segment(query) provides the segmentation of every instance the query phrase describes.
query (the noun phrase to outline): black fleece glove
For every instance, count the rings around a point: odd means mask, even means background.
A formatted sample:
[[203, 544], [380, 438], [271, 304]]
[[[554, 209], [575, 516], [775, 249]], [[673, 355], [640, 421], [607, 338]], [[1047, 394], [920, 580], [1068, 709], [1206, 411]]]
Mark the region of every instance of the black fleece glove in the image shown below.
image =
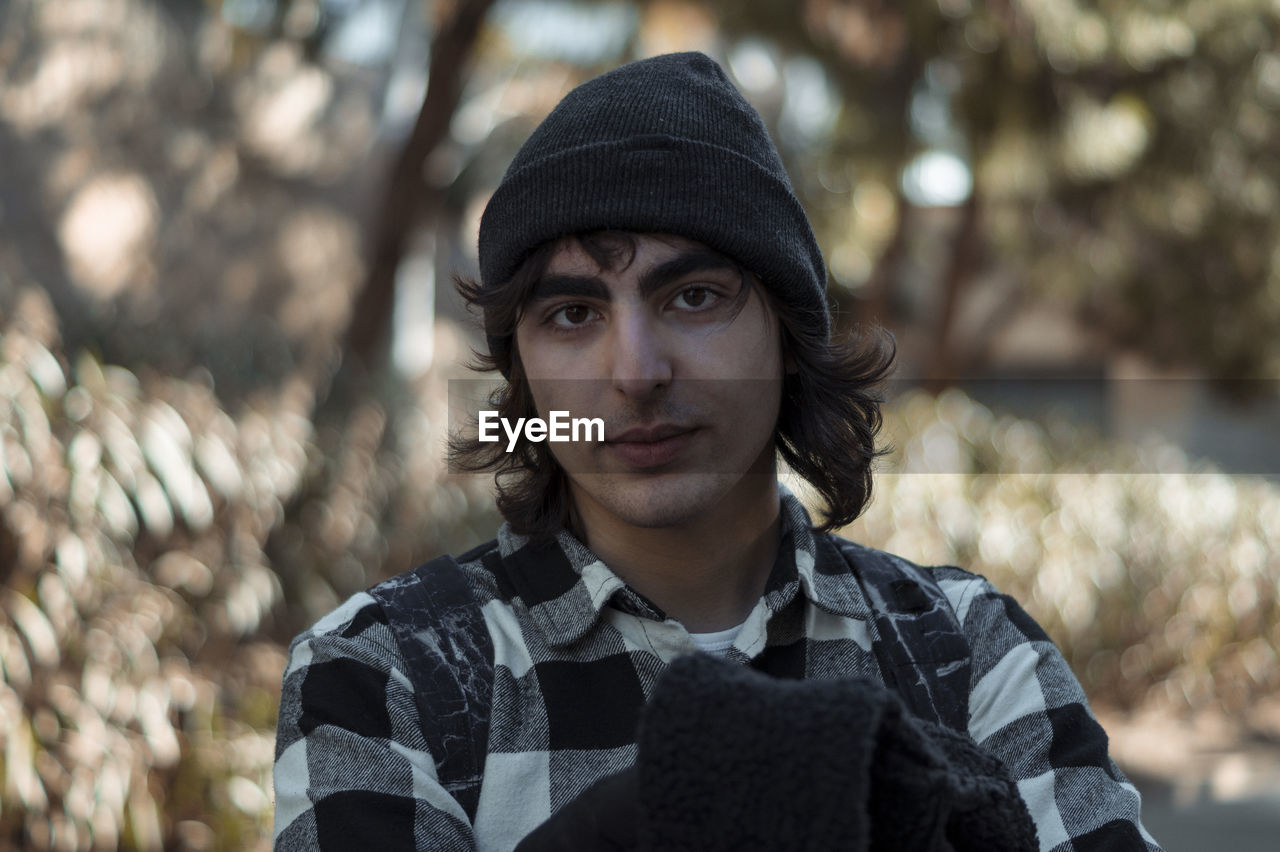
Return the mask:
[[517, 847], [518, 852], [644, 850], [714, 852], [734, 850], [841, 850], [881, 852], [1018, 852], [1038, 849], [1034, 823], [999, 761], [962, 734], [917, 720], [906, 711], [898, 697], [878, 684], [860, 680], [784, 681], [701, 654], [677, 659], [663, 675], [641, 717], [636, 767], [598, 782], [546, 822]]

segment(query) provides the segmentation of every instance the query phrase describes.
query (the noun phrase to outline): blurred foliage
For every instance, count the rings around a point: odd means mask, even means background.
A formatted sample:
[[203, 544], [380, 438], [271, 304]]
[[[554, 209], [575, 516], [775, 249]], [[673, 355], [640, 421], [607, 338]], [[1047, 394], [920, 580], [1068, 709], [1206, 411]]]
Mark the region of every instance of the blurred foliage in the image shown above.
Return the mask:
[[437, 549], [456, 549], [492, 535], [495, 524], [480, 478], [444, 482], [442, 381], [411, 397], [393, 390], [367, 397], [342, 434], [317, 434], [307, 416], [311, 400], [298, 385], [262, 406], [229, 416], [206, 384], [153, 375], [144, 378], [81, 353], [69, 370], [52, 340], [56, 322], [43, 292], [20, 292], [0, 340], [0, 569], [4, 572], [0, 616], [0, 729], [3, 733], [0, 791], [0, 847], [33, 848], [265, 848], [270, 834], [270, 782], [276, 709], [287, 639], [353, 592]]
[[872, 508], [844, 534], [930, 564], [955, 564], [984, 575], [1023, 604], [1055, 639], [1094, 700], [1129, 709], [1149, 701], [1177, 712], [1221, 710], [1238, 720], [1261, 696], [1275, 696], [1280, 680], [1280, 485], [1261, 478], [1223, 475], [1207, 464], [1190, 462], [1176, 447], [1157, 442], [1139, 446], [1109, 443], [1066, 421], [1046, 425], [993, 413], [957, 390], [937, 396], [916, 392], [896, 400], [887, 412], [886, 433], [898, 450], [877, 477]]
[[1280, 255], [1272, 250], [1280, 233], [1280, 163], [1274, 142], [1280, 126], [1280, 7], [1262, 0], [1155, 2], [974, 2], [970, 13], [959, 14], [969, 3], [939, 0], [948, 22], [938, 39], [956, 79], [955, 104], [967, 133], [990, 249], [998, 264], [1014, 264], [1016, 280], [1041, 293], [1068, 295], [1084, 321], [1107, 331], [1111, 340], [1145, 350], [1158, 360], [1232, 378], [1280, 375]]
[[[1105, 2], [1026, 0], [820, 0], [589, 2], [507, 0], [492, 16], [446, 142], [423, 165], [423, 207], [439, 207], [441, 267], [472, 269], [476, 212], [526, 132], [572, 84], [620, 60], [660, 50], [701, 48], [722, 59], [774, 129], [818, 232], [845, 306], [933, 332], [952, 376], [990, 362], [992, 332], [1023, 302], [1048, 302], [1115, 347], [1143, 350], [1156, 361], [1232, 378], [1267, 377], [1280, 371], [1280, 257], [1280, 160], [1273, 152], [1280, 105], [1280, 10], [1270, 0]], [[393, 145], [406, 128], [403, 99], [422, 72], [395, 42], [363, 68], [327, 56], [344, 24], [374, 5], [363, 0], [174, 1], [104, 0], [96, 15], [74, 0], [13, 0], [0, 14], [0, 150], [9, 164], [0, 275], [50, 290], [69, 341], [125, 366], [164, 360], [178, 375], [198, 364], [211, 371], [223, 396], [279, 382], [299, 369], [321, 382], [338, 355], [335, 345], [362, 277], [361, 238]], [[973, 205], [931, 212], [905, 188], [924, 154], [950, 156], [952, 181], [972, 181]], [[412, 0], [403, 20], [427, 32], [439, 8]], [[142, 334], [162, 322], [168, 335]], [[965, 334], [950, 335], [962, 314]]]
[[[829, 133], [779, 135], [836, 277], [859, 301], [888, 301], [930, 323], [941, 320], [933, 286], [923, 306], [912, 306], [910, 253], [927, 268], [938, 237], [923, 226], [902, 186], [904, 173], [922, 152], [946, 153], [966, 163], [976, 197], [976, 228], [945, 235], [942, 268], [976, 260], [960, 277], [990, 280], [1000, 293], [981, 319], [996, 323], [1024, 299], [1051, 299], [1116, 345], [1142, 349], [1160, 363], [1203, 369], [1211, 375], [1240, 378], [1280, 374], [1280, 255], [1273, 250], [1280, 232], [1280, 162], [1274, 143], [1280, 126], [1280, 8], [1268, 0], [1145, 0], [1141, 2], [1054, 0], [815, 0], [742, 4], [711, 0], [709, 7], [730, 59], [745, 44], [777, 65], [778, 80], [751, 93], [767, 116], [779, 114], [797, 94], [784, 84], [801, 60], [816, 60], [840, 99]], [[986, 339], [978, 335], [963, 356], [983, 364]], [[951, 353], [953, 375], [963, 374], [962, 346]], [[907, 258], [892, 248], [899, 241], [909, 250]]]
[[12, 0], [0, 5], [0, 158], [4, 162], [0, 217], [0, 290], [41, 287], [53, 302], [67, 349], [88, 348], [105, 361], [132, 369], [157, 367], [180, 377], [198, 369], [212, 379], [223, 399], [237, 399], [304, 374], [313, 385], [329, 372], [361, 272], [359, 217], [379, 162], [369, 156], [376, 143], [376, 88], [359, 76], [334, 74], [307, 61], [305, 44], [286, 38], [269, 41], [225, 22], [203, 0], [102, 0], [98, 2]]
[[283, 661], [281, 646], [262, 636], [264, 614], [280, 601], [281, 581], [266, 563], [261, 548], [305, 462], [306, 420], [253, 411], [234, 423], [206, 386], [164, 378], [144, 385], [135, 375], [81, 354], [71, 374], [50, 350], [51, 315], [42, 293], [26, 290], [18, 300], [15, 323], [2, 331], [0, 434], [4, 441], [0, 483], [0, 562], [5, 573], [0, 625], [4, 673], [0, 704], [5, 734], [0, 839], [24, 848], [87, 848], [92, 844], [150, 849], [179, 842], [195, 847], [248, 848], [259, 835], [269, 806], [273, 706]]
[[[484, 477], [446, 478], [441, 457], [443, 382], [424, 385], [413, 397], [385, 388], [368, 396], [340, 435], [312, 429], [304, 391], [281, 395], [277, 407], [228, 415], [206, 385], [163, 377], [144, 378], [84, 355], [68, 370], [48, 335], [54, 319], [41, 293], [26, 291], [1, 339], [3, 472], [0, 482], [0, 564], [7, 568], [0, 610], [4, 760], [0, 776], [0, 839], [28, 849], [122, 844], [128, 848], [263, 848], [267, 838], [274, 716], [287, 638], [347, 595], [431, 552], [458, 549], [493, 534]], [[957, 563], [983, 573], [1026, 604], [1059, 643], [1095, 700], [1126, 707], [1153, 700], [1182, 711], [1215, 708], [1236, 712], [1277, 688], [1280, 486], [1192, 468], [1172, 447], [1114, 447], [1065, 424], [1050, 430], [1029, 421], [998, 416], [953, 390], [940, 396], [907, 395], [890, 406], [887, 433], [901, 450], [879, 475], [873, 508], [845, 534], [920, 560]]]
[[[437, 367], [410, 381], [385, 368], [331, 378], [367, 258], [361, 242], [385, 173], [421, 99], [423, 45], [444, 4], [410, 0], [381, 57], [330, 54], [345, 21], [394, 5], [352, 0], [8, 0], [0, 15], [0, 848], [265, 849], [269, 834], [272, 737], [285, 642], [347, 595], [421, 559], [491, 538], [496, 522], [483, 477], [447, 478], [443, 458], [446, 372], [468, 345], [450, 322], [425, 323]], [[1280, 7], [1268, 0], [830, 0], [506, 1], [493, 11], [448, 136], [423, 165], [422, 205], [435, 211], [429, 255], [440, 275], [473, 269], [477, 212], [523, 136], [574, 83], [633, 55], [701, 48], [723, 60], [775, 132], [833, 271], [835, 296], [858, 317], [871, 312], [941, 348], [953, 376], [990, 359], [989, 344], [1016, 306], [1043, 300], [1104, 340], [1093, 358], [1126, 348], [1216, 376], [1276, 376], [1280, 364], [1280, 162], [1273, 150], [1280, 107]], [[957, 393], [902, 398], [890, 406], [888, 431], [902, 451], [878, 477], [875, 504], [848, 534], [923, 561], [953, 562], [983, 573], [1024, 602], [1061, 645], [1096, 701], [1235, 711], [1277, 691], [1280, 496], [1274, 483], [1213, 473], [1167, 448], [1117, 447], [1073, 428], [999, 417]], [[973, 181], [969, 203], [934, 208], [908, 191], [907, 173], [928, 153], [950, 155]], [[577, 26], [570, 37], [545, 25], [553, 18]], [[962, 313], [969, 337], [946, 333]]]

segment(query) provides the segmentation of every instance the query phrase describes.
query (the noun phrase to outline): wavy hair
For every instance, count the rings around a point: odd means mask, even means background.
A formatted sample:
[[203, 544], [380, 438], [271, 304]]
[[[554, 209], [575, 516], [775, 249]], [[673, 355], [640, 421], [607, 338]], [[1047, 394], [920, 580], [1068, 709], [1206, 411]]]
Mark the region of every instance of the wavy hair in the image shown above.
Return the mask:
[[[887, 451], [876, 447], [876, 439], [882, 424], [882, 383], [891, 370], [896, 351], [892, 336], [881, 328], [857, 329], [840, 341], [829, 341], [809, 316], [761, 288], [781, 325], [783, 353], [793, 367], [785, 375], [781, 408], [775, 430], [775, 446], [780, 459], [813, 487], [823, 500], [821, 531], [847, 526], [862, 513], [872, 494], [872, 462]], [[500, 442], [479, 442], [477, 434], [454, 432], [448, 441], [451, 470], [494, 473], [497, 507], [515, 532], [543, 541], [571, 523], [569, 479], [544, 442], [519, 441], [510, 454]], [[559, 244], [552, 240], [532, 252], [505, 286], [486, 288], [476, 280], [457, 278], [454, 283], [469, 306], [482, 312], [489, 352], [476, 351], [471, 368], [480, 371], [498, 370], [507, 380], [488, 400], [501, 418], [512, 421], [538, 416], [514, 338], [527, 301]], [[601, 269], [625, 269], [635, 257], [635, 234], [619, 231], [601, 231], [573, 236]]]

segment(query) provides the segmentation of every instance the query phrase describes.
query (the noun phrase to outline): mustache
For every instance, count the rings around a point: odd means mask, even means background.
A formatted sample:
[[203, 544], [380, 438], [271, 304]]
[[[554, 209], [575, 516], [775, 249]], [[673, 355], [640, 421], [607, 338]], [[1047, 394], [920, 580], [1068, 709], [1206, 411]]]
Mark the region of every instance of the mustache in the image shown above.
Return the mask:
[[617, 395], [613, 390], [613, 382], [606, 379], [543, 379], [527, 381], [528, 400], [541, 417], [546, 417], [551, 410], [568, 410], [570, 417], [600, 418], [604, 421], [606, 435], [622, 433], [630, 429], [643, 429], [659, 424], [690, 425], [704, 421], [703, 406], [696, 401], [698, 383], [690, 383], [685, 392], [668, 386], [643, 397]]
[[661, 427], [662, 431], [677, 432], [694, 428], [703, 421], [697, 410], [689, 407], [656, 406], [650, 409], [603, 416], [606, 437], [649, 430]]
[[628, 405], [620, 409], [612, 405], [608, 411], [596, 411], [573, 412], [573, 416], [597, 417], [603, 420], [606, 441], [631, 433], [657, 431], [672, 434], [693, 429], [704, 421], [701, 408], [694, 404], [669, 400], [659, 400], [649, 403]]

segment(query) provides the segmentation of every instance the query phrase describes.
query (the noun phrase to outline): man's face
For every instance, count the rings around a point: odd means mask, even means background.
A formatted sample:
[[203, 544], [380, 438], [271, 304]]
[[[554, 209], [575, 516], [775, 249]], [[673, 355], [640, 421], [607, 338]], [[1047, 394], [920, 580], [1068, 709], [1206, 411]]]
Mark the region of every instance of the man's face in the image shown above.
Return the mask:
[[729, 260], [695, 241], [673, 236], [635, 235], [635, 257], [624, 268], [602, 269], [574, 238], [560, 243], [526, 306], [516, 331], [516, 344], [540, 417], [547, 419], [551, 411], [568, 411], [570, 417], [603, 418], [605, 442], [551, 442], [547, 446], [567, 473], [577, 515], [589, 528], [596, 519], [648, 528], [683, 526], [716, 509], [731, 510], [757, 500], [777, 498], [773, 434], [780, 406], [784, 368], [777, 321], [758, 288]]

